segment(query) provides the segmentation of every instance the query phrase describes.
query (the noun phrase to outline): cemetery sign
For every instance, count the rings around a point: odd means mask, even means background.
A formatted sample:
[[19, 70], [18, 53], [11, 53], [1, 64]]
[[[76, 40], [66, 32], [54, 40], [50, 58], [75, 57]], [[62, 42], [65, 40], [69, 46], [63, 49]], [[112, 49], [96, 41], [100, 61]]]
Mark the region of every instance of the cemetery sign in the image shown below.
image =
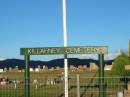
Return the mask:
[[20, 54], [23, 55], [45, 55], [60, 54], [103, 54], [108, 53], [108, 47], [106, 46], [76, 46], [74, 47], [48, 47], [44, 48], [46, 47], [42, 48], [21, 48], [20, 50]]

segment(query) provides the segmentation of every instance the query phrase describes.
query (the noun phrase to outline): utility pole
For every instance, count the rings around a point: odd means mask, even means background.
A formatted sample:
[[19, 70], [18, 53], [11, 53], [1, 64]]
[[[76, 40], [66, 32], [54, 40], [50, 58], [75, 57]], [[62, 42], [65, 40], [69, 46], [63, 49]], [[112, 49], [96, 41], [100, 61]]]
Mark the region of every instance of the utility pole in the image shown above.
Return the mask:
[[[63, 8], [63, 30], [64, 34], [63, 32], [64, 38], [64, 47], [67, 47], [67, 20], [66, 16], [67, 18], [66, 11], [66, 0], [62, 0]], [[64, 54], [64, 72], [65, 86], [65, 97], [68, 97], [68, 65], [67, 54]]]

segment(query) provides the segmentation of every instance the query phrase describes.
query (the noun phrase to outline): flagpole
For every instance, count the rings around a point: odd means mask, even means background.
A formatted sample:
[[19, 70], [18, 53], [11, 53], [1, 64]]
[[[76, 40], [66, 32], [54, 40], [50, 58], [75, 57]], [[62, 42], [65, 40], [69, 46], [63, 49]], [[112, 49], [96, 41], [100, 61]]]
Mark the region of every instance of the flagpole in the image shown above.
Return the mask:
[[[67, 17], [66, 12], [66, 0], [64, 0], [62, 1], [63, 7], [63, 29], [64, 35], [63, 33], [64, 37], [64, 47], [67, 47], [67, 20], [66, 15]], [[67, 54], [64, 54], [64, 72], [65, 86], [64, 90], [65, 88], [65, 97], [68, 97], [68, 65]]]

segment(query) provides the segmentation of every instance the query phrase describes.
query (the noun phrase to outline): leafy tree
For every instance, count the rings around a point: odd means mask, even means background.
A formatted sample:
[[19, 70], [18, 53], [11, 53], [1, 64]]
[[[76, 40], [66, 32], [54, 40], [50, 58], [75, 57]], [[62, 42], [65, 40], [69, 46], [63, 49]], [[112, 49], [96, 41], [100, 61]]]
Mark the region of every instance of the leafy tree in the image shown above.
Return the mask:
[[124, 54], [123, 54], [119, 56], [118, 56], [114, 62], [111, 73], [113, 75], [117, 75], [122, 76], [126, 74], [125, 67], [125, 65], [130, 65], [130, 60], [128, 56]]

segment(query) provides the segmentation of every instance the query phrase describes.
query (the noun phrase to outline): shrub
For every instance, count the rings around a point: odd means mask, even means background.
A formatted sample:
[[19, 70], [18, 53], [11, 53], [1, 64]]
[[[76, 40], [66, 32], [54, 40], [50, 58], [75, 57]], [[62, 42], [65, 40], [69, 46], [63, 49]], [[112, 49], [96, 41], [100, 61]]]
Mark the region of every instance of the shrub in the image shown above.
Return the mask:
[[123, 54], [119, 56], [118, 56], [114, 62], [111, 73], [113, 75], [117, 75], [121, 76], [126, 75], [125, 66], [125, 65], [129, 65], [130, 64], [130, 60], [128, 56], [124, 54]]

